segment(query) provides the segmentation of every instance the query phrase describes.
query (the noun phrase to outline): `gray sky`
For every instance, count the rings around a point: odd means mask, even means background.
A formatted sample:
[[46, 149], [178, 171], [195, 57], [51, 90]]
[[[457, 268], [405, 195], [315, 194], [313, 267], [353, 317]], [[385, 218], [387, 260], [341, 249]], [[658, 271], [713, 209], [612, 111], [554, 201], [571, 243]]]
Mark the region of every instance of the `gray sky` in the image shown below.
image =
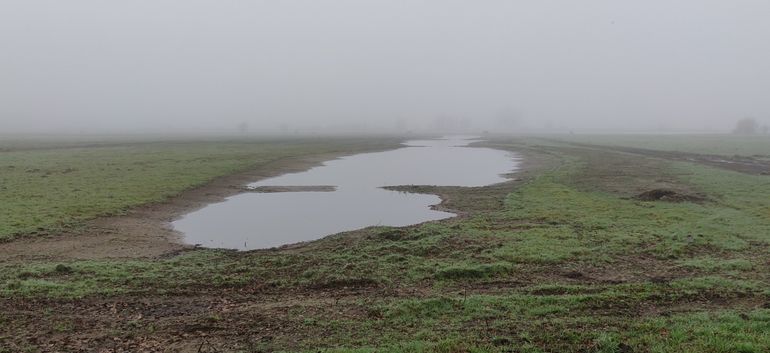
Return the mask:
[[450, 0], [269, 0], [133, 0], [129, 1], [79, 0], [0, 0], [0, 132], [31, 131], [132, 131], [179, 128], [188, 132], [232, 128], [246, 120], [252, 131], [274, 131], [284, 124], [290, 128], [343, 126], [428, 128], [440, 117], [479, 129], [518, 129], [551, 127], [571, 129], [654, 130], [658, 129], [727, 130], [742, 116], [770, 121], [770, 0], [721, 0], [576, 1]]

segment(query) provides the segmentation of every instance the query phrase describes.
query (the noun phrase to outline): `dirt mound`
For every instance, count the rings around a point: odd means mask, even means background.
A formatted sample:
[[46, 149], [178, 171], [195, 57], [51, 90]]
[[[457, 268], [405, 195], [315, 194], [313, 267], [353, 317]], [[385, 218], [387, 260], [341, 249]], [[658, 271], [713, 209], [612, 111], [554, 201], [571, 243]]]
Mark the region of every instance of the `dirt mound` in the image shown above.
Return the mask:
[[701, 195], [695, 195], [678, 192], [670, 189], [651, 189], [635, 196], [635, 199], [643, 201], [655, 201], [678, 202], [702, 202], [707, 200], [707, 198]]
[[378, 235], [383, 238], [389, 240], [395, 241], [404, 239], [404, 238], [408, 237], [409, 233], [405, 230], [401, 229], [390, 229], [392, 230], [387, 230], [379, 233]]
[[245, 191], [261, 193], [269, 193], [292, 192], [331, 192], [336, 191], [337, 187], [329, 185], [311, 185], [307, 186], [261, 186], [250, 188], [246, 188]]

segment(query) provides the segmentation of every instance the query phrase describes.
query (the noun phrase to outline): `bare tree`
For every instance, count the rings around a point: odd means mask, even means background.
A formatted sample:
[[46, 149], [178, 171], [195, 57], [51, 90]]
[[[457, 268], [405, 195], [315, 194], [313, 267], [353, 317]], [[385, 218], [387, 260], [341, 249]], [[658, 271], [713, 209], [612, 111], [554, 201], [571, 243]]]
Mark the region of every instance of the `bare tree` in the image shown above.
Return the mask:
[[237, 127], [238, 131], [242, 134], [246, 134], [248, 131], [249, 126], [247, 122], [244, 121], [244, 122], [239, 123]]
[[743, 118], [737, 122], [735, 127], [732, 133], [746, 135], [754, 134], [758, 131], [759, 125], [755, 119], [751, 118]]

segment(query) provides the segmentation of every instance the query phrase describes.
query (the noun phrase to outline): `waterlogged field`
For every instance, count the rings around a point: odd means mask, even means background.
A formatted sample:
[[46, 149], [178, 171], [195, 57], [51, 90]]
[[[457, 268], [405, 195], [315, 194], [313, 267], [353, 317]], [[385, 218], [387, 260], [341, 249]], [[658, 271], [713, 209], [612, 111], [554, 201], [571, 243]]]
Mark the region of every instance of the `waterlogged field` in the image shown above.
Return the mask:
[[467, 147], [473, 141], [468, 138], [448, 138], [406, 141], [399, 149], [346, 156], [301, 173], [291, 173], [251, 183], [249, 187], [285, 188], [320, 185], [328, 185], [332, 190], [297, 192], [251, 192], [238, 195], [188, 214], [171, 225], [182, 233], [185, 242], [208, 247], [246, 250], [263, 249], [301, 242], [316, 240], [328, 235], [377, 225], [390, 226], [404, 226], [453, 217], [454, 214], [430, 209], [441, 201], [438, 196], [388, 190], [387, 186], [418, 185], [482, 186], [507, 181], [503, 176], [515, 171], [516, 157], [511, 153], [492, 149]]
[[341, 152], [348, 153], [367, 147], [377, 148], [394, 145], [396, 141], [384, 139], [375, 140], [355, 139], [250, 140], [182, 141], [160, 142], [128, 139], [124, 141], [110, 143], [107, 138], [86, 142], [44, 139], [37, 143], [16, 140], [0, 141], [0, 204], [4, 208], [0, 214], [0, 240], [6, 240], [18, 235], [54, 233], [79, 224], [84, 220], [103, 215], [118, 214], [133, 206], [164, 200], [186, 189], [204, 184], [214, 178], [282, 159], [306, 155]]
[[[197, 249], [157, 258], [70, 260], [37, 260], [0, 264], [0, 344], [7, 352], [108, 349], [207, 352], [676, 352], [768, 352], [770, 337], [770, 177], [697, 164], [531, 138], [494, 138], [483, 145], [516, 152], [524, 156], [517, 181], [475, 188], [411, 186], [401, 190], [439, 194], [446, 200], [444, 206], [462, 213], [460, 217], [403, 228], [377, 227], [335, 235], [300, 247], [249, 252]], [[669, 190], [656, 200], [654, 190]]]

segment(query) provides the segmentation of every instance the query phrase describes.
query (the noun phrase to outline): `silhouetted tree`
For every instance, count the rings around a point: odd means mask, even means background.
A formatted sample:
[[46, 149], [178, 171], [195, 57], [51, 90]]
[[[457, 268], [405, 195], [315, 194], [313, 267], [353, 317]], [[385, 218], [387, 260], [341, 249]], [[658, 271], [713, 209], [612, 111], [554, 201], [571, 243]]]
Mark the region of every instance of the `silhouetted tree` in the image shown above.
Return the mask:
[[732, 133], [738, 134], [742, 134], [746, 135], [751, 134], [755, 134], [759, 128], [759, 124], [755, 119], [751, 118], [745, 118], [738, 121]]
[[249, 127], [247, 122], [240, 122], [237, 127], [239, 132], [242, 134], [246, 134], [248, 131], [248, 127]]

